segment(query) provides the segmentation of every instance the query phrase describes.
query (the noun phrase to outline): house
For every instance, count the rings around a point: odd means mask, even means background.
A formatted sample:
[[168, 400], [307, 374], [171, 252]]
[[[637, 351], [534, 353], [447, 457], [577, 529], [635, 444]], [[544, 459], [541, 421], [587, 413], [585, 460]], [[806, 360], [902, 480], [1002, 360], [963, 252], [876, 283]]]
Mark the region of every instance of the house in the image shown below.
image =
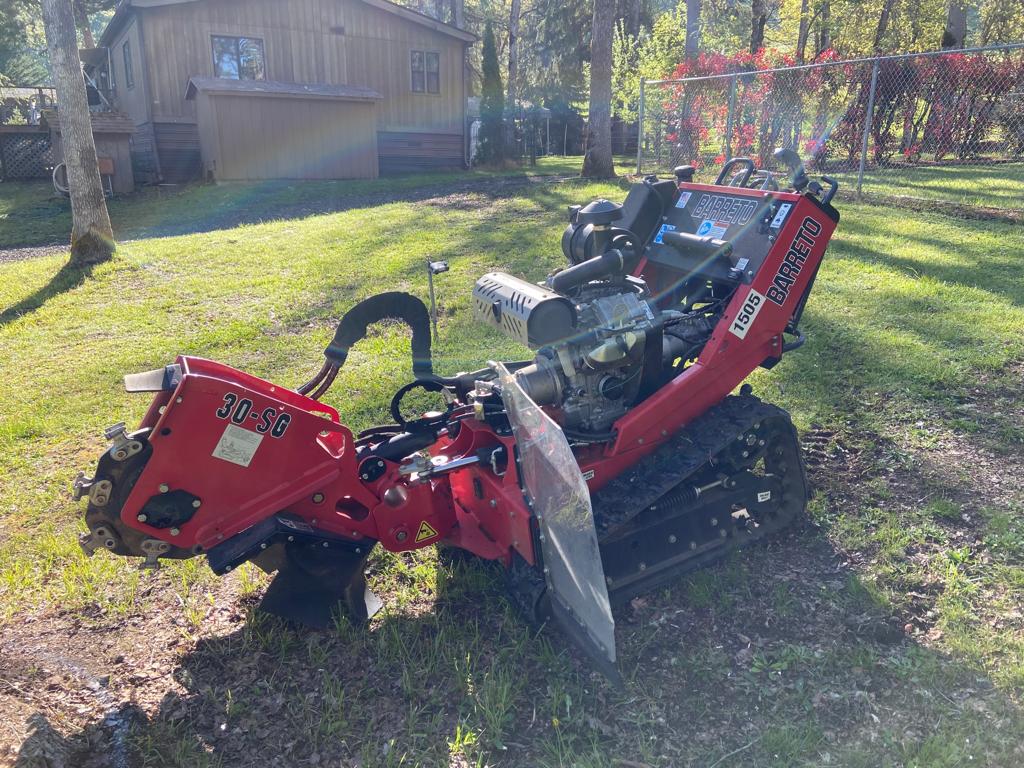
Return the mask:
[[466, 154], [467, 48], [476, 38], [456, 25], [461, 23], [461, 0], [451, 10], [453, 25], [385, 0], [122, 0], [98, 43], [107, 53], [94, 72], [97, 80], [112, 96], [112, 107], [130, 117], [135, 127], [130, 147], [136, 172], [172, 182], [200, 177], [220, 180], [286, 178], [371, 178], [381, 174], [464, 166]]

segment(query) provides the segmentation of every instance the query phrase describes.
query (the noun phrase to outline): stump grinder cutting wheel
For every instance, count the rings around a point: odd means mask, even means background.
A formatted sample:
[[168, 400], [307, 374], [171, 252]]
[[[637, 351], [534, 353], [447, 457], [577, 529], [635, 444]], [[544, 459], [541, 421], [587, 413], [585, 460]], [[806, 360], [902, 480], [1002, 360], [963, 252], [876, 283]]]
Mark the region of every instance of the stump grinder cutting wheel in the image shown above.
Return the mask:
[[[318, 375], [295, 390], [200, 357], [183, 356], [161, 369], [125, 377], [127, 391], [155, 393], [139, 428], [112, 427], [94, 476], [75, 480], [76, 497], [88, 497], [83, 549], [144, 558], [143, 567], [157, 567], [161, 559], [205, 555], [214, 573], [223, 574], [250, 560], [275, 575], [261, 607], [297, 622], [324, 627], [340, 603], [356, 621], [365, 621], [381, 606], [364, 581], [365, 562], [376, 544], [396, 553], [442, 543], [504, 565], [510, 594], [530, 620], [554, 619], [608, 676], [617, 677], [612, 606], [780, 530], [804, 511], [808, 493], [796, 432], [786, 412], [736, 388], [758, 366], [770, 368], [805, 341], [798, 324], [829, 240], [840, 218], [831, 203], [838, 185], [827, 177], [812, 182], [793, 152], [778, 150], [775, 158], [789, 167], [785, 176], [758, 169], [746, 158], [728, 160], [715, 184], [693, 183], [693, 167], [679, 167], [674, 181], [648, 177], [631, 187], [622, 205], [603, 200], [572, 208], [561, 245], [569, 264], [538, 285], [498, 271], [481, 276], [472, 292], [477, 320], [534, 350], [532, 360], [488, 363], [476, 371], [445, 376], [432, 370], [429, 314], [420, 300], [406, 293], [381, 293], [354, 306], [341, 320]], [[414, 379], [391, 400], [392, 423], [353, 434], [321, 399], [368, 325], [387, 317], [411, 326]], [[402, 398], [417, 388], [438, 394], [447, 407], [409, 419], [403, 415]]]

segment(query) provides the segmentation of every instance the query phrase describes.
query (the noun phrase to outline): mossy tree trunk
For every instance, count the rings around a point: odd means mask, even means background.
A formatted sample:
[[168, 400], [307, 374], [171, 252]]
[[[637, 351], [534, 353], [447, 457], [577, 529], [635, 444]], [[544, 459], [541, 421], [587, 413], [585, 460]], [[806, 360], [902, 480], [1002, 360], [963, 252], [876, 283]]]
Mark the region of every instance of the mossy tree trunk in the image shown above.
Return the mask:
[[78, 54], [75, 18], [70, 0], [43, 0], [42, 9], [53, 82], [56, 89], [62, 144], [72, 211], [71, 253], [70, 262], [71, 266], [85, 266], [109, 259], [115, 247], [99, 171], [85, 85]]

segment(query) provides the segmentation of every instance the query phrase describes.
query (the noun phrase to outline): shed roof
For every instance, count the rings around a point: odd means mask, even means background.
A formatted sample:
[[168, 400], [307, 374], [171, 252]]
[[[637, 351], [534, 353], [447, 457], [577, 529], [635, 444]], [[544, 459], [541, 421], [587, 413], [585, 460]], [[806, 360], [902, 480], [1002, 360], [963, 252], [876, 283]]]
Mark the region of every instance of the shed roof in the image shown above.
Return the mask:
[[[133, 133], [135, 129], [134, 121], [125, 114], [118, 112], [105, 112], [90, 112], [93, 133]], [[60, 123], [58, 111], [54, 109], [43, 109], [41, 113], [41, 121], [55, 131], [60, 132]]]
[[374, 90], [366, 87], [346, 85], [307, 84], [260, 80], [248, 80], [207, 77], [191, 77], [186, 88], [185, 99], [194, 99], [197, 92], [246, 94], [257, 96], [275, 96], [346, 100], [351, 101], [371, 101], [383, 99], [383, 95]]
[[[366, 4], [429, 28], [437, 32], [449, 35], [468, 43], [476, 42], [477, 37], [470, 32], [440, 21], [432, 17], [386, 0], [359, 0]], [[98, 42], [98, 46], [109, 46], [113, 39], [130, 17], [133, 9], [137, 7], [149, 7], [197, 2], [202, 0], [119, 0], [114, 13], [103, 32]]]

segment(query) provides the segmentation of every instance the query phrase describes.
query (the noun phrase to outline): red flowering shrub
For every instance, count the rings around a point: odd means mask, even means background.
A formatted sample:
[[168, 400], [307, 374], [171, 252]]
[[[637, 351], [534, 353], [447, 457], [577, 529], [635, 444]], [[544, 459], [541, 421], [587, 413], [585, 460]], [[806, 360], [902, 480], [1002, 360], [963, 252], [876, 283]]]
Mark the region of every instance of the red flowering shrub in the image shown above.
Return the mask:
[[[657, 107], [661, 109], [664, 139], [670, 146], [671, 162], [693, 162], [701, 156], [720, 164], [727, 154], [753, 157], [758, 165], [769, 164], [772, 151], [779, 145], [797, 150], [820, 168], [836, 159], [853, 165], [860, 154], [870, 93], [872, 63], [841, 63], [833, 50], [822, 53], [815, 63], [835, 63], [826, 67], [799, 68], [789, 56], [769, 49], [753, 54], [704, 54], [675, 66], [671, 79], [704, 78], [670, 86]], [[869, 135], [869, 160], [881, 164], [900, 156], [904, 162], [918, 162], [924, 153], [940, 160], [951, 155], [965, 161], [987, 150], [996, 124], [1003, 124], [1012, 153], [1024, 151], [1007, 122], [1004, 95], [1017, 88], [1024, 88], [1024, 53], [995, 57], [954, 53], [941, 56], [883, 60], [879, 63]], [[733, 100], [732, 121], [729, 125], [730, 96]]]

